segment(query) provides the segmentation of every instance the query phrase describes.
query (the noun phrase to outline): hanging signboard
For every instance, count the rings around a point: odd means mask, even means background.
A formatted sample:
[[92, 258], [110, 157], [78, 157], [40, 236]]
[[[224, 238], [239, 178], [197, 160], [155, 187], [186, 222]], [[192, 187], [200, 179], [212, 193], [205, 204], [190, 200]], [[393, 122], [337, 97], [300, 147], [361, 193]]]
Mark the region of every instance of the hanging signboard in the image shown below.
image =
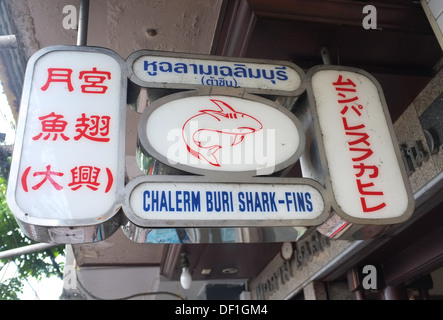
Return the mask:
[[301, 124], [291, 112], [269, 100], [252, 95], [240, 97], [226, 95], [202, 95], [191, 91], [168, 96], [158, 100], [145, 110], [139, 122], [138, 134], [142, 150], [147, 154], [166, 164], [182, 170], [205, 175], [225, 173], [243, 174], [248, 176], [261, 175], [268, 175], [285, 168], [296, 162], [304, 148], [304, 135]]
[[91, 47], [56, 46], [40, 50], [31, 57], [27, 67], [7, 196], [10, 208], [25, 233], [31, 238], [40, 242], [79, 243], [102, 240], [114, 232], [119, 226], [117, 214], [121, 206], [124, 185], [125, 117], [126, 95], [126, 67], [123, 60], [111, 50]]
[[277, 178], [254, 178], [243, 182], [221, 181], [214, 182], [206, 178], [195, 176], [139, 176], [128, 183], [125, 196], [124, 211], [131, 223], [139, 227], [196, 227], [283, 226], [294, 226], [317, 225], [324, 221], [327, 217], [330, 209], [329, 200], [325, 198], [324, 190], [317, 182], [308, 179], [296, 178], [282, 180]]
[[127, 62], [129, 68], [132, 72], [129, 78], [134, 83], [141, 87], [152, 88], [183, 89], [195, 89], [203, 87], [212, 86], [243, 88], [250, 93], [269, 94], [287, 96], [297, 96], [304, 90], [300, 85], [304, 74], [303, 70], [296, 65], [286, 61], [280, 61], [224, 57], [181, 53], [141, 50], [135, 52], [128, 57]]
[[[361, 224], [388, 224], [402, 222], [410, 216], [414, 208], [412, 192], [409, 184], [382, 91], [376, 80], [365, 72], [357, 69], [342, 67], [322, 66], [311, 69], [307, 76], [309, 80], [308, 88], [309, 104], [313, 120], [314, 134], [318, 147], [317, 159], [310, 159], [307, 163], [320, 162], [326, 189], [331, 191], [333, 196], [333, 210], [346, 221]], [[313, 152], [305, 152], [304, 157], [311, 157]]]

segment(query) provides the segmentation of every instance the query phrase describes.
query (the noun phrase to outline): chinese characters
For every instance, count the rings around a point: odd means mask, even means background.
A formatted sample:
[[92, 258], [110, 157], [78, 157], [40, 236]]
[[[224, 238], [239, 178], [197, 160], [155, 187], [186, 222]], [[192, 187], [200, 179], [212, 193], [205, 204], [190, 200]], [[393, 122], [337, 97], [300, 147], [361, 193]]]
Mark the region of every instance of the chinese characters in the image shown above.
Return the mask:
[[[83, 112], [80, 117], [76, 119], [75, 129], [76, 128], [77, 135], [72, 138], [77, 141], [84, 138], [94, 141], [101, 142], [109, 142], [110, 138], [108, 137], [110, 129], [109, 129], [111, 117], [107, 116], [92, 115], [88, 116]], [[68, 122], [64, 120], [64, 116], [60, 114], [55, 114], [55, 112], [51, 112], [50, 114], [42, 116], [38, 118], [41, 122], [41, 132], [32, 138], [35, 141], [40, 139], [47, 140], [52, 136], [52, 140], [56, 141], [59, 136], [65, 141], [71, 140], [69, 136], [64, 135]]]
[[[63, 177], [65, 173], [51, 170], [51, 165], [47, 165], [45, 171], [34, 171], [31, 177], [40, 177], [41, 179], [30, 188], [35, 191], [47, 184], [51, 186], [56, 190], [59, 191], [69, 186], [73, 192], [83, 187], [86, 187], [93, 191], [97, 191], [101, 185], [99, 178], [103, 171], [101, 168], [90, 166], [78, 166], [70, 170], [71, 174], [71, 181], [65, 186], [63, 186], [58, 177]], [[105, 193], [109, 192], [113, 184], [114, 179], [111, 171], [109, 168], [105, 168], [104, 172], [105, 172], [103, 180], [107, 184], [104, 188]], [[29, 179], [36, 180], [29, 177], [32, 167], [33, 166], [29, 166], [25, 170], [21, 178], [22, 187], [25, 192], [29, 192], [30, 190], [28, 185]]]
[[[103, 94], [107, 92], [108, 87], [102, 84], [108, 79], [109, 81], [111, 78], [111, 73], [106, 71], [98, 71], [95, 67], [89, 70], [79, 72], [79, 79], [84, 81], [86, 84], [81, 85], [81, 92], [91, 94]], [[48, 68], [48, 77], [46, 82], [41, 88], [42, 91], [46, 91], [52, 83], [65, 83], [69, 92], [75, 91], [72, 82], [72, 76], [73, 70], [68, 68]]]
[[[52, 111], [42, 115], [35, 119], [40, 125], [40, 131], [32, 137], [32, 141], [45, 143], [62, 142], [70, 141], [76, 143], [87, 140], [99, 143], [106, 143], [110, 141], [111, 115], [101, 115], [94, 113], [90, 114], [83, 112], [85, 108], [79, 105], [79, 111], [77, 116], [72, 117], [73, 112], [65, 113], [62, 108], [59, 112]], [[43, 165], [43, 168], [35, 168], [28, 165], [21, 176], [22, 189], [26, 192], [36, 191], [46, 186], [58, 191], [69, 188], [73, 191], [81, 189], [96, 191], [101, 189], [107, 194], [113, 185], [114, 179], [112, 172], [107, 166], [100, 167], [86, 163], [81, 163], [72, 168], [53, 170], [54, 164]], [[99, 70], [95, 67], [90, 70], [83, 70], [76, 73], [72, 68], [48, 68], [45, 83], [40, 88], [42, 94], [46, 94], [50, 88], [53, 92], [61, 90], [72, 92], [82, 95], [106, 94], [108, 86], [106, 81], [111, 79], [111, 72]], [[73, 80], [76, 75], [81, 84], [78, 88]]]

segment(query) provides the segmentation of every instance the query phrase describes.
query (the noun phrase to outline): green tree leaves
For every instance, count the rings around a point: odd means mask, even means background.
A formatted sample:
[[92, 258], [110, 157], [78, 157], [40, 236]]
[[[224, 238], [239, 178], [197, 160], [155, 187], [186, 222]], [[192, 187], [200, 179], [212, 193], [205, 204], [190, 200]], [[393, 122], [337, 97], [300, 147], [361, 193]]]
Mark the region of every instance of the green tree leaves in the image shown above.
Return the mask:
[[[24, 283], [28, 278], [32, 277], [40, 280], [43, 278], [55, 275], [61, 278], [63, 277], [62, 270], [63, 266], [58, 264], [55, 260], [57, 256], [64, 255], [64, 246], [63, 245], [41, 252], [36, 252], [20, 256], [0, 260], [0, 272], [3, 268], [7, 268], [9, 263], [17, 265], [17, 271], [14, 276], [6, 279], [0, 279], [0, 299], [5, 300], [14, 300], [18, 299], [18, 294], [23, 291]], [[17, 223], [6, 202], [6, 194], [7, 182], [5, 178], [0, 175], [0, 251], [4, 251], [29, 245], [34, 243], [21, 232]]]

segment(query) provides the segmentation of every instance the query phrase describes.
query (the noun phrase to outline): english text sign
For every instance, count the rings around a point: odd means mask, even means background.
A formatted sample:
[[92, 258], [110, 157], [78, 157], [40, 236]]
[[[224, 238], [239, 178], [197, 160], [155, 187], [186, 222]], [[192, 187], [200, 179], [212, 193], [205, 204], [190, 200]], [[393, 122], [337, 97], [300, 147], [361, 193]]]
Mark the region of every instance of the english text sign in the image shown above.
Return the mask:
[[139, 176], [128, 184], [124, 208], [127, 216], [136, 226], [167, 227], [188, 227], [197, 226], [201, 227], [234, 226], [292, 226], [317, 225], [325, 220], [330, 208], [329, 202], [325, 197], [323, 188], [317, 183], [308, 179], [289, 179], [255, 178], [249, 181], [236, 183], [228, 182], [210, 182], [201, 177], [171, 176]]

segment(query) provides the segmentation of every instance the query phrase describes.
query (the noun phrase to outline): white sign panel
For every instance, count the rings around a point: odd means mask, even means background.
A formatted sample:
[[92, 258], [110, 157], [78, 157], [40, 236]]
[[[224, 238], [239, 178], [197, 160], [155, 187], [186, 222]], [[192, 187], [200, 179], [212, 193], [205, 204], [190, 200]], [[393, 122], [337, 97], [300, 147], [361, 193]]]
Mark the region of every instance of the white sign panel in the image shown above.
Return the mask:
[[157, 87], [166, 88], [192, 89], [202, 86], [212, 86], [244, 88], [249, 92], [260, 93], [272, 93], [290, 96], [300, 94], [303, 90], [300, 86], [304, 73], [297, 65], [284, 61], [273, 61], [253, 59], [220, 57], [214, 56], [152, 51], [141, 50], [134, 53], [128, 57], [127, 62], [133, 73], [130, 78], [135, 83], [143, 87], [153, 88]]
[[150, 176], [137, 178], [128, 184], [124, 210], [126, 214], [135, 225], [142, 226], [169, 227], [174, 226], [221, 226], [298, 225], [315, 225], [324, 221], [330, 208], [329, 203], [325, 204], [323, 192], [319, 184], [307, 179], [289, 179], [285, 182], [267, 183], [265, 179], [246, 183], [201, 182], [202, 180], [191, 181], [190, 177], [177, 176], [172, 178]]
[[359, 221], [373, 222], [400, 221], [409, 215], [413, 209], [412, 195], [399, 153], [389, 116], [381, 90], [373, 78], [366, 74], [344, 68], [340, 69], [329, 69], [325, 68], [312, 72], [311, 81], [312, 97], [318, 119], [320, 131], [318, 135], [321, 139], [324, 146], [327, 167], [329, 172], [333, 196], [338, 206], [337, 211], [345, 219], [352, 222]]
[[[11, 169], [11, 177], [8, 192], [8, 202], [17, 219], [26, 224], [41, 226], [79, 226], [100, 224], [110, 219], [121, 207], [121, 191], [124, 181], [124, 142], [125, 120], [126, 76], [124, 65], [119, 56], [108, 49], [68, 47], [63, 46], [44, 49], [36, 53], [28, 64], [18, 124], [17, 136]], [[95, 241], [101, 240], [97, 239], [78, 239], [74, 242]], [[57, 234], [54, 228], [50, 233]]]
[[286, 109], [273, 103], [269, 100], [254, 98], [248, 99], [225, 95], [197, 95], [192, 92], [185, 94], [172, 95], [164, 99], [157, 100], [151, 107], [146, 109], [139, 123], [139, 137], [142, 147], [146, 153], [165, 163], [176, 168], [196, 173], [207, 174], [224, 172], [239, 173], [246, 172], [251, 175], [259, 175], [270, 174], [286, 167], [297, 160], [304, 148], [304, 135], [301, 125], [296, 117]]

